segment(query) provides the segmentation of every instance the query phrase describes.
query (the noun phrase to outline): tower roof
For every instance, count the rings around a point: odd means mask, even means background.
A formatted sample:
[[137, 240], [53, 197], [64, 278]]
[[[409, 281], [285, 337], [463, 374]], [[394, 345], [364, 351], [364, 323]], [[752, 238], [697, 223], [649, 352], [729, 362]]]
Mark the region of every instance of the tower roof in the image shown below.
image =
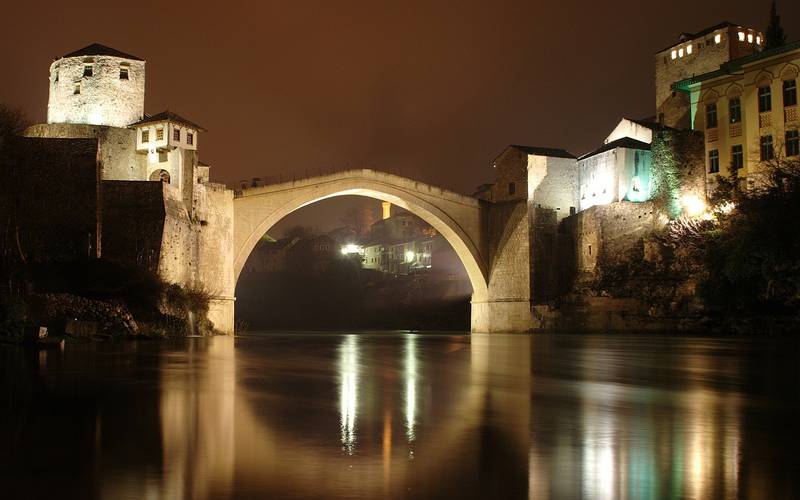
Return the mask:
[[58, 58], [78, 57], [83, 56], [109, 56], [123, 58], [133, 60], [143, 61], [143, 59], [133, 55], [125, 53], [98, 43], [94, 43], [78, 50], [64, 55]]
[[207, 132], [205, 128], [168, 110], [152, 115], [147, 115], [141, 120], [130, 125], [130, 127], [151, 123], [167, 121], [182, 124], [203, 132]]

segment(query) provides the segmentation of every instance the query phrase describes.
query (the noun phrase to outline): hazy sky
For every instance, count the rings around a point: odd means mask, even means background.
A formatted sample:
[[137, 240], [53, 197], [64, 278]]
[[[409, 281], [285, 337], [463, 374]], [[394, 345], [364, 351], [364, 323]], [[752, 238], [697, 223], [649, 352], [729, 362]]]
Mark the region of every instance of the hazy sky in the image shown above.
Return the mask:
[[[578, 155], [597, 146], [622, 116], [643, 117], [654, 115], [653, 53], [676, 40], [680, 32], [696, 31], [725, 20], [764, 29], [771, 2], [678, 0], [668, 2], [636, 1], [387, 1], [131, 2], [82, 0], [78, 2], [5, 2], [2, 11], [0, 100], [23, 109], [35, 123], [45, 121], [49, 65], [54, 58], [96, 41], [147, 59], [147, 113], [170, 109], [208, 128], [199, 141], [201, 158], [212, 165], [212, 180], [229, 183], [254, 176], [303, 174], [319, 169], [366, 166], [410, 176], [466, 193], [491, 178], [491, 159], [509, 143], [566, 148]], [[777, 2], [789, 40], [800, 39], [800, 1]]]

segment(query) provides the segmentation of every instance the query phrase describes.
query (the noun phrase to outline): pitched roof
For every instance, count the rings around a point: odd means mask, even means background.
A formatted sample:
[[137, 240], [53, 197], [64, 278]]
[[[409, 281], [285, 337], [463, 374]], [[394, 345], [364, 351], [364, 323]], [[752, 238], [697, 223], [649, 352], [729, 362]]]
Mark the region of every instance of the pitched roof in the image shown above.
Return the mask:
[[205, 128], [168, 110], [152, 115], [147, 115], [141, 120], [130, 125], [131, 126], [143, 125], [144, 124], [165, 121], [169, 121], [185, 125], [196, 129], [203, 132], [207, 132]]
[[651, 148], [650, 144], [627, 137], [621, 138], [606, 144], [601, 147], [578, 158], [580, 160], [614, 149], [619, 148], [646, 150], [650, 150]]
[[508, 147], [515, 148], [527, 154], [532, 155], [575, 159], [576, 156], [563, 149], [531, 146], [516, 145], [512, 145]]
[[133, 55], [125, 53], [98, 43], [94, 43], [78, 50], [59, 57], [58, 59], [63, 58], [85, 56], [110, 56], [134, 60], [143, 61], [143, 59]]

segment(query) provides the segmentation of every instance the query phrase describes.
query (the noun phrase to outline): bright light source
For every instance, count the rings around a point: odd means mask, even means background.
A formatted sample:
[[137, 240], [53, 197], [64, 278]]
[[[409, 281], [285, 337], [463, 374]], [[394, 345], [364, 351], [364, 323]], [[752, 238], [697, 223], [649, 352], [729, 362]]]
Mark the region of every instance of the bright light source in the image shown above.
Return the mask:
[[676, 50], [672, 50], [671, 55], [671, 57], [673, 60], [677, 58], [677, 52]]
[[364, 250], [363, 247], [355, 244], [346, 244], [341, 247], [341, 253], [344, 255], [363, 254]]
[[747, 37], [747, 41], [750, 43], [754, 42], [753, 41], [753, 36], [752, 34], [748, 34]]
[[693, 48], [693, 47], [691, 44], [687, 46], [686, 51], [687, 55], [690, 54], [692, 54]]
[[721, 34], [716, 34], [714, 38], [715, 43], [717, 44], [721, 43]]
[[761, 43], [761, 38], [762, 37], [758, 36], [756, 38], [756, 44], [760, 45]]
[[415, 259], [415, 254], [414, 252], [409, 250], [405, 252], [405, 257], [407, 262], [413, 262]]
[[744, 41], [745, 39], [745, 33], [743, 32], [738, 32], [738, 35], [739, 41]]
[[684, 49], [682, 48], [681, 47], [678, 51], [678, 55], [679, 57], [683, 57], [684, 55]]
[[696, 217], [702, 215], [706, 210], [706, 206], [705, 202], [695, 195], [687, 195], [682, 196], [680, 200], [682, 206], [686, 212], [687, 215], [691, 217]]

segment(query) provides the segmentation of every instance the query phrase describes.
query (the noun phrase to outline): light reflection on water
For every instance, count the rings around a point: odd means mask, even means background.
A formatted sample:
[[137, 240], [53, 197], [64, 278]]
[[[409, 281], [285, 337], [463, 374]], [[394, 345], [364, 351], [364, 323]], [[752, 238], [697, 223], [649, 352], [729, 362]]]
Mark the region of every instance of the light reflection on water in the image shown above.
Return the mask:
[[291, 333], [153, 343], [69, 346], [62, 352], [32, 352], [6, 347], [0, 348], [3, 367], [0, 439], [10, 444], [0, 451], [0, 483], [13, 497], [108, 498], [540, 498], [645, 499], [668, 498], [791, 498], [800, 494], [793, 452], [798, 441], [798, 342], [784, 339], [714, 340], [681, 337], [605, 336], [424, 335], [405, 333], [319, 334]]

